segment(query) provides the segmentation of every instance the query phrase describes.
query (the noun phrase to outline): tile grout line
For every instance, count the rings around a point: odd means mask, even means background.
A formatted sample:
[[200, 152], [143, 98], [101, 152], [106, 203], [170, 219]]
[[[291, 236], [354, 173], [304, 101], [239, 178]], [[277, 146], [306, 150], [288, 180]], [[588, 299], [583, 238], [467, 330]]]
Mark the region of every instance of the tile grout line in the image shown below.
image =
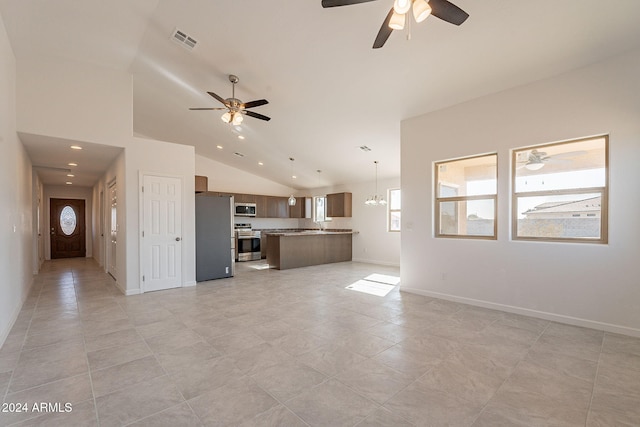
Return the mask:
[[509, 379], [517, 369], [520, 364], [526, 357], [529, 353], [533, 347], [545, 333], [552, 323], [549, 321], [545, 327], [540, 333], [536, 339], [529, 347], [527, 351], [522, 358], [518, 361], [509, 374], [495, 391], [489, 400], [484, 404], [482, 408], [472, 422], [471, 426], [473, 426], [479, 418], [484, 412], [486, 408], [498, 392], [504, 385]]
[[596, 365], [596, 370], [593, 382], [589, 404], [587, 409], [587, 413], [585, 419], [585, 427], [587, 426], [591, 413], [591, 409], [595, 392], [595, 388], [597, 383], [600, 366], [600, 362], [601, 362], [604, 345], [604, 341], [607, 333], [603, 331], [603, 335], [598, 358], [598, 361]]

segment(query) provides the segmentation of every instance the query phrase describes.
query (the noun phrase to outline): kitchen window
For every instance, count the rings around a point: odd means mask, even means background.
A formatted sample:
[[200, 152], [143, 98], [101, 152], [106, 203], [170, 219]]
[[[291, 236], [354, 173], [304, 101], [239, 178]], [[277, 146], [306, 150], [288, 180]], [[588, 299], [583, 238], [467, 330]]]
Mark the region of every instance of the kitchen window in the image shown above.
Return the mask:
[[322, 222], [331, 221], [331, 218], [326, 216], [326, 196], [316, 196], [312, 198], [314, 202], [313, 213], [313, 221], [317, 223]]
[[401, 231], [401, 194], [400, 189], [388, 189], [388, 215], [387, 231], [392, 232], [397, 232]]
[[435, 195], [434, 211], [435, 237], [478, 239], [497, 239], [497, 154], [493, 153], [435, 163]]
[[514, 240], [607, 243], [608, 155], [608, 136], [604, 135], [558, 143], [516, 149], [512, 150], [512, 217], [512, 235]]

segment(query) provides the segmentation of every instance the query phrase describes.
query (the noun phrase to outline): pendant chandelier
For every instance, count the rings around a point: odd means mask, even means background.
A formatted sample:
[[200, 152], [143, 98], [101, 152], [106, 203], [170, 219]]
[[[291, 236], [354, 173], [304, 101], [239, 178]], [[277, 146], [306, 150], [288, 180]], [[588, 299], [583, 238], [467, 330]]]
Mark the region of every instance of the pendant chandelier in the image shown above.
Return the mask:
[[378, 161], [374, 161], [375, 167], [375, 193], [369, 196], [365, 202], [366, 205], [371, 206], [376, 206], [380, 205], [383, 206], [387, 204], [387, 203], [383, 196], [378, 194]]
[[[288, 201], [288, 205], [291, 206], [295, 206], [296, 204], [296, 199], [293, 194], [289, 197]], [[289, 159], [291, 162], [291, 176], [292, 180], [295, 179], [296, 179], [296, 177], [293, 173], [293, 163], [295, 159], [291, 157]]]

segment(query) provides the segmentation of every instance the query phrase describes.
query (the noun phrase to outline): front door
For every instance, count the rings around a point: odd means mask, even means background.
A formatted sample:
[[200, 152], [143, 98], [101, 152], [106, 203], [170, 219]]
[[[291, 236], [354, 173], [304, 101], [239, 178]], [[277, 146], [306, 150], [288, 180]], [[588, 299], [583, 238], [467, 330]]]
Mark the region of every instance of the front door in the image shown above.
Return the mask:
[[85, 201], [74, 199], [52, 199], [50, 201], [50, 217], [51, 255], [51, 259], [79, 257], [86, 257], [85, 216]]
[[143, 277], [143, 291], [147, 292], [178, 287], [182, 286], [181, 265], [181, 250], [182, 246], [181, 237], [181, 215], [182, 211], [181, 182], [180, 178], [145, 175], [143, 179], [143, 222], [141, 244], [141, 258]]

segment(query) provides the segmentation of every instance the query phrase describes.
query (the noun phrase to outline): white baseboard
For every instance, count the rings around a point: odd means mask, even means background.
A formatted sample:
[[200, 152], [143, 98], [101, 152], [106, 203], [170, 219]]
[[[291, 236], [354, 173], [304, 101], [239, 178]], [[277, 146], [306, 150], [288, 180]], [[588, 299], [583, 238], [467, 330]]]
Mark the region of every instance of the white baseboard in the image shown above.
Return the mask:
[[360, 258], [352, 258], [352, 262], [357, 262], [361, 263], [374, 264], [387, 266], [396, 267], [400, 267], [400, 264], [386, 261], [373, 260]]
[[401, 285], [400, 291], [451, 301], [496, 310], [533, 317], [556, 322], [599, 330], [636, 337], [640, 337], [640, 329], [580, 318], [514, 306], [496, 303], [488, 301], [474, 299], [413, 288], [405, 287]]
[[190, 282], [185, 282], [183, 285], [183, 287], [190, 287], [198, 285], [196, 281], [188, 281]]

